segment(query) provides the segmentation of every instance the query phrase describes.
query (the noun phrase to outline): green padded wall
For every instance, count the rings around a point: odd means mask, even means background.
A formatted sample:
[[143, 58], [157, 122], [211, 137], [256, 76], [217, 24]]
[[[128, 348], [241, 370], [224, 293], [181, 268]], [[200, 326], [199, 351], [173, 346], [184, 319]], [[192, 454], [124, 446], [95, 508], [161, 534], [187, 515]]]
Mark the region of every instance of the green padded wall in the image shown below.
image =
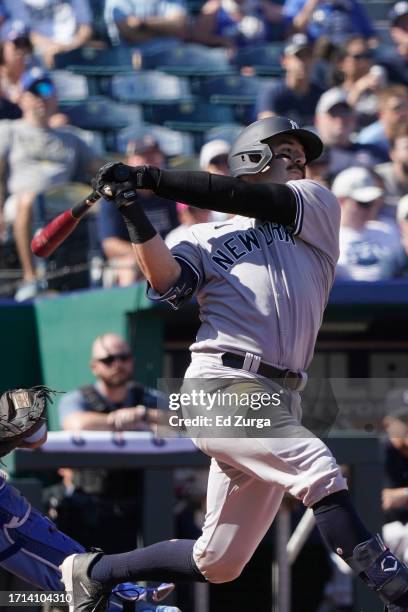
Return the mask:
[[0, 320], [2, 355], [0, 373], [0, 392], [9, 388], [33, 386], [42, 382], [42, 377], [34, 308], [31, 304], [25, 305], [20, 305], [10, 301], [1, 301], [0, 306]]
[[[89, 367], [91, 345], [96, 336], [110, 331], [121, 334], [130, 341], [135, 355], [135, 377], [142, 382], [154, 385], [156, 379], [160, 374], [162, 354], [162, 328], [160, 316], [150, 314], [151, 304], [145, 296], [145, 283], [129, 287], [77, 292], [50, 299], [35, 300], [35, 311], [44, 384], [61, 391], [68, 391], [94, 380]], [[56, 411], [51, 412], [49, 420], [51, 429], [57, 429], [59, 425]], [[129, 329], [131, 320], [133, 329]]]

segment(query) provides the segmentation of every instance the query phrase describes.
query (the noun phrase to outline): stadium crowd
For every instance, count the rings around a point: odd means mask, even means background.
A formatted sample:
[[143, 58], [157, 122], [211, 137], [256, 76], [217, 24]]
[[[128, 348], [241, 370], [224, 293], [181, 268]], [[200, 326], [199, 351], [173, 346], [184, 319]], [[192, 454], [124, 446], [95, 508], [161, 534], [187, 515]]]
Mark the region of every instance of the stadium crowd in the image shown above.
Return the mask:
[[[64, 250], [46, 263], [31, 258], [30, 245], [33, 232], [75, 200], [73, 183], [85, 185], [101, 160], [122, 159], [133, 165], [145, 163], [159, 166], [197, 168], [226, 173], [228, 146], [241, 127], [257, 118], [284, 114], [301, 125], [315, 128], [325, 144], [324, 156], [308, 168], [308, 176], [333, 188], [342, 208], [341, 251], [337, 278], [372, 281], [407, 276], [408, 152], [408, 3], [404, 0], [398, 2], [309, 0], [206, 0], [2, 0], [0, 6], [0, 272], [3, 280], [1, 296], [23, 301], [40, 293], [94, 286], [126, 285], [141, 279], [133, 259], [125, 227], [112, 207], [102, 200], [84, 226], [65, 247], [65, 254], [75, 248], [76, 256], [64, 262]], [[163, 237], [179, 226], [214, 218], [143, 191], [142, 204]]]

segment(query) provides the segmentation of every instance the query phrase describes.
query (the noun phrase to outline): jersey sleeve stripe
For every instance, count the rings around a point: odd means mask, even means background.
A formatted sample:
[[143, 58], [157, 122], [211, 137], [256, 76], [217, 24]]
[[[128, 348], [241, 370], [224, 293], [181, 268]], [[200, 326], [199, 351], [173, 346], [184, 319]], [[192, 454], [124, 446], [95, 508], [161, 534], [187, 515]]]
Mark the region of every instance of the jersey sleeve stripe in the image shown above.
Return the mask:
[[174, 258], [188, 265], [191, 269], [197, 278], [197, 282], [196, 287], [198, 287], [202, 280], [202, 276], [199, 271], [191, 262], [180, 255], [176, 254], [173, 254]]
[[304, 205], [302, 196], [298, 189], [291, 183], [290, 187], [295, 195], [297, 207], [296, 216], [294, 226], [294, 235], [299, 235], [302, 229], [304, 212]]

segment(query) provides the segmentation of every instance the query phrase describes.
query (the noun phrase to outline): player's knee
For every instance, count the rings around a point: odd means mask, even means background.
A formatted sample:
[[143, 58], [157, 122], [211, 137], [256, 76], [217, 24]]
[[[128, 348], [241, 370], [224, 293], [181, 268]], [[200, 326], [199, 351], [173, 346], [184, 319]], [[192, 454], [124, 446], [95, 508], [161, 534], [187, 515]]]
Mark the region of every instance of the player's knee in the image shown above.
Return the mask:
[[201, 572], [205, 577], [208, 582], [216, 584], [231, 582], [239, 577], [245, 565], [240, 563], [234, 562], [231, 560], [226, 561], [220, 560], [212, 563], [200, 564], [199, 568]]

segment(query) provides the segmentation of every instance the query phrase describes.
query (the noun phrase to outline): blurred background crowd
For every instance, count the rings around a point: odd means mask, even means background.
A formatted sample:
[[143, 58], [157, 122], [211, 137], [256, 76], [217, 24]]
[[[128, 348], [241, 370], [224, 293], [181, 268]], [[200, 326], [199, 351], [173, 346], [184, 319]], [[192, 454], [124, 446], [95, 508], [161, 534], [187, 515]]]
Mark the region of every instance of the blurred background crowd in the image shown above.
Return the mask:
[[[90, 177], [104, 161], [125, 159], [128, 164], [151, 164], [163, 167], [199, 169], [228, 174], [227, 157], [230, 144], [241, 128], [257, 118], [283, 114], [318, 131], [326, 147], [323, 156], [309, 167], [307, 176], [331, 186], [342, 206], [341, 247], [337, 278], [373, 281], [408, 275], [408, 2], [369, 0], [161, 0], [1, 0], [0, 11], [0, 296], [24, 301], [36, 295], [98, 286], [127, 285], [140, 279], [124, 225], [114, 209], [102, 201], [68, 241], [46, 262], [32, 258], [29, 245], [35, 230], [88, 193]], [[157, 198], [153, 193], [143, 192], [140, 200], [157, 229], [172, 244], [187, 225], [214, 219], [214, 214]]]

